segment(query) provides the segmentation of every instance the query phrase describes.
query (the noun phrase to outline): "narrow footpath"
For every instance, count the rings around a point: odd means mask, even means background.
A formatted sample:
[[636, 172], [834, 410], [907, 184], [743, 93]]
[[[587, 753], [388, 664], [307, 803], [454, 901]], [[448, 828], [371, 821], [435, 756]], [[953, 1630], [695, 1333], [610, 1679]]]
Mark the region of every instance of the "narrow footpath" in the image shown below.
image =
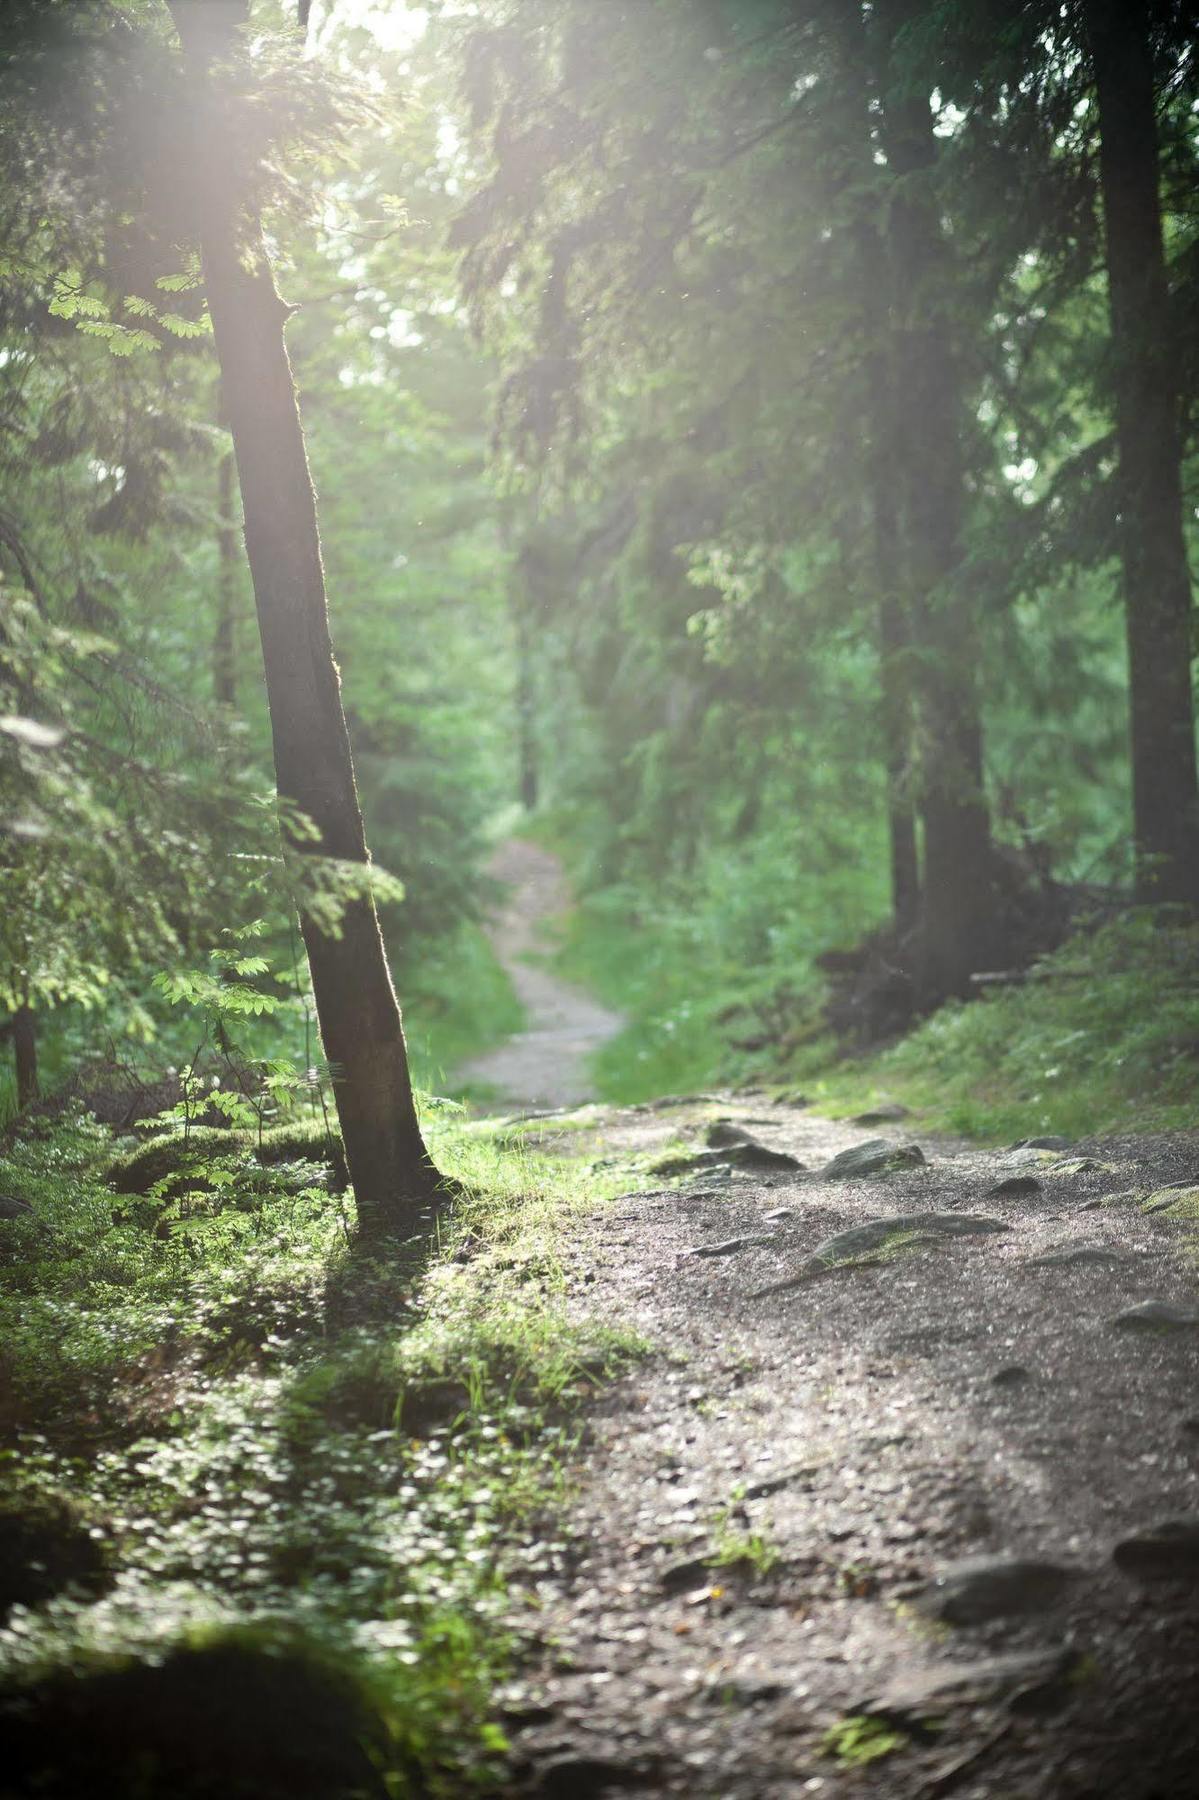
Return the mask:
[[559, 860], [549, 852], [526, 840], [510, 840], [499, 847], [487, 871], [508, 890], [489, 931], [498, 958], [510, 977], [527, 1017], [526, 1029], [500, 1047], [470, 1061], [457, 1072], [461, 1081], [490, 1092], [501, 1105], [553, 1107], [576, 1104], [592, 1097], [593, 1088], [588, 1069], [589, 1056], [622, 1028], [622, 1018], [531, 959], [545, 954], [544, 927], [567, 909], [571, 893]]
[[[547, 1150], [629, 1167], [629, 1191], [574, 1223], [562, 1257], [572, 1313], [634, 1330], [651, 1348], [643, 1363], [596, 1398], [569, 1469], [568, 1529], [557, 1544], [532, 1546], [511, 1619], [528, 1648], [522, 1678], [504, 1697], [516, 1793], [556, 1800], [635, 1793], [705, 1800], [849, 1800], [1194, 1800], [1199, 1790], [1199, 1133], [980, 1149], [929, 1139], [896, 1107], [849, 1125], [815, 1118], [798, 1099], [714, 1094], [619, 1110], [592, 1105], [530, 1126]], [[521, 1044], [491, 1061], [495, 1085], [526, 1098], [552, 1098]]]

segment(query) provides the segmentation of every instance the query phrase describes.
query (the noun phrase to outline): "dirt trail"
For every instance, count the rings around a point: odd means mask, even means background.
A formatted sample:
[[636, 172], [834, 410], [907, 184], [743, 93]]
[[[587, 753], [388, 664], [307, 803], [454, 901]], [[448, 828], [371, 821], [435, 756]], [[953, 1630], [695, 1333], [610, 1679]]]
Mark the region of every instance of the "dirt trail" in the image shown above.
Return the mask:
[[593, 1089], [586, 1065], [591, 1054], [622, 1028], [622, 1017], [527, 959], [541, 950], [541, 928], [568, 907], [571, 895], [560, 862], [549, 852], [525, 840], [511, 840], [500, 846], [489, 866], [489, 873], [509, 890], [490, 928], [491, 940], [526, 1012], [527, 1028], [498, 1048], [465, 1064], [457, 1073], [462, 1081], [485, 1086], [505, 1105], [557, 1107], [577, 1104], [592, 1097]]
[[[1199, 1795], [1199, 1323], [1194, 1262], [1198, 1194], [1162, 1188], [1199, 1177], [1199, 1134], [1003, 1152], [923, 1141], [924, 1162], [839, 1180], [824, 1167], [838, 1153], [883, 1131], [893, 1144], [920, 1137], [914, 1121], [862, 1128], [826, 1122], [784, 1103], [728, 1096], [631, 1110], [589, 1109], [567, 1129], [537, 1127], [556, 1150], [629, 1161], [633, 1190], [578, 1225], [566, 1259], [572, 1309], [643, 1333], [655, 1350], [595, 1405], [576, 1462], [569, 1536], [550, 1553], [537, 1548], [513, 1622], [533, 1638], [526, 1675], [507, 1697], [520, 1793], [573, 1799], [630, 1792], [714, 1800], [873, 1797], [893, 1800], [1192, 1800]], [[764, 1170], [707, 1164], [646, 1180], [645, 1163], [735, 1135], [721, 1119], [805, 1166]], [[879, 1230], [813, 1255], [845, 1230], [896, 1217], [907, 1222], [888, 1243]], [[1165, 1518], [1191, 1522], [1186, 1533], [1112, 1552]], [[1133, 1310], [1153, 1300], [1167, 1308], [1156, 1320]]]

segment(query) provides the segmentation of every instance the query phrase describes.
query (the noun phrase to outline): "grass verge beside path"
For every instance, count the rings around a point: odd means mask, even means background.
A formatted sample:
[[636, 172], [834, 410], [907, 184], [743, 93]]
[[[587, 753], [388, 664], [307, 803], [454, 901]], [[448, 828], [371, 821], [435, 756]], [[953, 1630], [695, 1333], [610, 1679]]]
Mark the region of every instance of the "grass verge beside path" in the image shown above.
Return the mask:
[[775, 962], [749, 976], [732, 965], [727, 943], [694, 920], [639, 917], [635, 894], [608, 889], [564, 920], [557, 967], [627, 1013], [630, 1024], [600, 1051], [593, 1068], [603, 1097], [624, 1103], [715, 1086], [750, 1084], [806, 1093], [818, 1109], [834, 1117], [854, 1115], [885, 1099], [906, 1104], [922, 1127], [992, 1142], [1049, 1133], [1078, 1137], [1100, 1133], [1186, 1129], [1199, 1125], [1199, 927], [1169, 915], [1135, 912], [1092, 933], [1080, 934], [1037, 966], [1022, 985], [992, 990], [984, 998], [946, 1005], [894, 1046], [865, 1056], [840, 1056], [819, 1025], [821, 989], [810, 963], [798, 959], [787, 982]]
[[984, 999], [944, 1007], [893, 1048], [867, 1059], [820, 1070], [792, 1068], [816, 1106], [834, 1116], [852, 1115], [883, 1097], [908, 1105], [924, 1127], [995, 1142], [1048, 1133], [1079, 1137], [1096, 1134], [1196, 1128], [1199, 1117], [1199, 926], [1134, 915], [1074, 941], [1040, 964], [1025, 984], [995, 991]]
[[559, 1554], [558, 1507], [579, 1401], [638, 1348], [608, 1326], [567, 1323], [557, 1245], [572, 1216], [628, 1184], [628, 1172], [600, 1176], [437, 1114], [428, 1124], [440, 1163], [467, 1191], [425, 1272], [354, 1254], [341, 1205], [317, 1165], [222, 1157], [219, 1184], [182, 1196], [175, 1184], [128, 1217], [101, 1175], [114, 1141], [87, 1120], [67, 1121], [13, 1144], [0, 1165], [0, 1320], [7, 1374], [0, 1468], [0, 1601], [11, 1603], [0, 1633], [0, 1724], [16, 1776], [52, 1800], [84, 1791], [102, 1800], [447, 1795], [493, 1790], [503, 1773], [504, 1741], [491, 1699], [517, 1648], [520, 1591]]

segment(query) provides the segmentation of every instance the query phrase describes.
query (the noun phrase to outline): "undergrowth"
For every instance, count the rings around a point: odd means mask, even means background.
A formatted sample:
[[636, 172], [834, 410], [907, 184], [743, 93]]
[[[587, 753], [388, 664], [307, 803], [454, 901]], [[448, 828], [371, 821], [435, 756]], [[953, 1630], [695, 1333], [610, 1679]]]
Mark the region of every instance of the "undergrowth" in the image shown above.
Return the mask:
[[1047, 1132], [1077, 1137], [1103, 1132], [1164, 1130], [1194, 1127], [1199, 1089], [1199, 927], [1140, 912], [1073, 941], [1039, 963], [1026, 982], [970, 1002], [945, 1005], [893, 1049], [819, 1073], [793, 1062], [790, 1075], [803, 1079], [816, 1105], [832, 1114], [853, 1112], [880, 1096], [906, 1103], [924, 1126], [996, 1142]]
[[[519, 1147], [499, 1151], [487, 1125], [465, 1126], [440, 1111], [426, 1121], [440, 1165], [463, 1184], [463, 1198], [425, 1269], [360, 1256], [353, 1244], [345, 1205], [316, 1163], [262, 1164], [223, 1153], [219, 1201], [190, 1214], [178, 1193], [151, 1193], [130, 1215], [101, 1175], [113, 1153], [112, 1136], [81, 1116], [27, 1131], [0, 1160], [0, 1329], [5, 1347], [0, 1516], [70, 1518], [70, 1533], [97, 1544], [96, 1578], [11, 1609], [0, 1633], [0, 1677], [27, 1717], [45, 1717], [32, 1775], [47, 1795], [64, 1797], [81, 1779], [73, 1750], [52, 1748], [63, 1670], [99, 1685], [169, 1674], [179, 1657], [281, 1656], [302, 1686], [316, 1661], [351, 1683], [368, 1716], [381, 1793], [451, 1795], [492, 1789], [502, 1776], [504, 1744], [490, 1700], [520, 1641], [523, 1596], [561, 1553], [560, 1500], [578, 1400], [638, 1349], [600, 1322], [581, 1328], [566, 1321], [556, 1240], [563, 1221], [605, 1191], [594, 1181], [583, 1198], [578, 1167]], [[203, 1776], [135, 1729], [101, 1793], [135, 1792], [148, 1800], [207, 1794]], [[110, 1701], [72, 1734], [93, 1760]], [[281, 1791], [308, 1792], [280, 1768]]]
[[904, 1103], [924, 1127], [995, 1142], [1048, 1132], [1074, 1137], [1103, 1132], [1192, 1127], [1199, 1095], [1199, 926], [1142, 910], [1074, 939], [1036, 965], [1024, 983], [944, 1006], [894, 1046], [865, 1056], [842, 1056], [820, 1023], [821, 987], [812, 967], [812, 934], [803, 922], [771, 933], [749, 900], [740, 917], [712, 901], [693, 910], [653, 904], [635, 889], [609, 888], [582, 902], [561, 927], [558, 966], [627, 1014], [628, 1024], [594, 1059], [593, 1072], [603, 1097], [625, 1103], [723, 1085], [766, 1085], [803, 1093], [831, 1116], [851, 1115], [884, 1099]]

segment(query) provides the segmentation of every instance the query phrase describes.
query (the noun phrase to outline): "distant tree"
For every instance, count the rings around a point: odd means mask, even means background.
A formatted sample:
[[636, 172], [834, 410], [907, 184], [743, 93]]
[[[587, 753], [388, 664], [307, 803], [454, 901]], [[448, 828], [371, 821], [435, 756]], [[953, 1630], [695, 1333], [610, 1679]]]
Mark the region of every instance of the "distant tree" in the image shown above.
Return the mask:
[[[1194, 653], [1192, 587], [1184, 536], [1178, 345], [1173, 327], [1163, 232], [1157, 116], [1161, 97], [1149, 0], [1082, 0], [1081, 19], [1099, 104], [1099, 148], [1119, 463], [1117, 503], [1128, 639], [1137, 896], [1144, 901], [1199, 903], [1199, 812], [1191, 660]], [[1195, 54], [1185, 43], [1188, 8], [1171, 9], [1176, 59]]]

